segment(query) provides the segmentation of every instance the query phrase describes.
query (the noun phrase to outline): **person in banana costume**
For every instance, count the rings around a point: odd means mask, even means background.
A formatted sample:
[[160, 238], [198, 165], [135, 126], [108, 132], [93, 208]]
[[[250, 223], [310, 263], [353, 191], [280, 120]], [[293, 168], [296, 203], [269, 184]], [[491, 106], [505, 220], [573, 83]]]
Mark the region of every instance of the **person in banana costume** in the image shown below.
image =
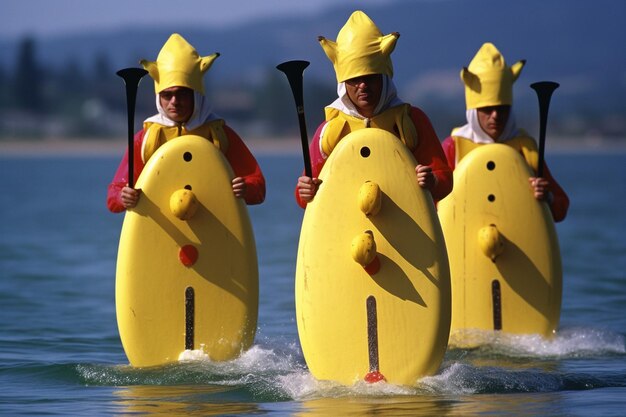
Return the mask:
[[[513, 85], [525, 64], [524, 60], [519, 61], [511, 66], [507, 65], [503, 56], [492, 43], [484, 43], [468, 66], [461, 70], [460, 77], [465, 86], [466, 112], [467, 124], [452, 130], [451, 136], [445, 139], [442, 145], [449, 165], [453, 169], [463, 157], [475, 147], [493, 143], [502, 143], [512, 146], [520, 152], [535, 173], [538, 168], [538, 153], [536, 141], [523, 130], [517, 128], [512, 108], [513, 98]], [[569, 205], [569, 198], [544, 164], [544, 177], [529, 177], [529, 183], [536, 199], [548, 202], [554, 221], [559, 222], [566, 217]]]
[[298, 204], [304, 208], [314, 197], [321, 182], [317, 177], [331, 152], [340, 140], [348, 134], [358, 129], [374, 127], [391, 132], [410, 149], [417, 161], [416, 180], [421, 187], [430, 191], [436, 202], [444, 197], [452, 190], [452, 173], [446, 162], [439, 140], [426, 114], [421, 110], [399, 99], [393, 80], [393, 68], [390, 56], [399, 37], [397, 32], [384, 35], [370, 18], [363, 11], [354, 11], [338, 34], [336, 42], [322, 37], [318, 39], [328, 58], [333, 64], [338, 84], [338, 98], [325, 109], [326, 120], [318, 127], [310, 145], [312, 168], [312, 178], [305, 175], [299, 177], [295, 194]]
[[[153, 79], [155, 87], [157, 114], [145, 120], [142, 129], [134, 136], [134, 176], [136, 180], [148, 160], [160, 146], [169, 140], [185, 135], [195, 135], [203, 137], [212, 142], [224, 155], [233, 169], [235, 177], [232, 181], [233, 191], [236, 197], [245, 199], [247, 204], [261, 204], [265, 197], [265, 180], [257, 161], [237, 133], [212, 111], [211, 106], [205, 95], [203, 77], [220, 53], [203, 57], [179, 34], [173, 33], [163, 46], [155, 61], [141, 60], [141, 64]], [[120, 212], [136, 206], [141, 194], [140, 190], [128, 187], [128, 153], [125, 154], [108, 189], [107, 206], [111, 212]]]

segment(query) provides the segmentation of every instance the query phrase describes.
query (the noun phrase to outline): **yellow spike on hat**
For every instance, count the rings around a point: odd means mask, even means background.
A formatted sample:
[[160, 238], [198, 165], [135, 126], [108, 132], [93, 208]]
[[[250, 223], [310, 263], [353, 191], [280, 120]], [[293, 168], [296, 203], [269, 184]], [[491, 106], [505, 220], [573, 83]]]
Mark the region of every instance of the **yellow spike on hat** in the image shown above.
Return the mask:
[[220, 54], [216, 53], [201, 58], [193, 46], [188, 43], [181, 35], [174, 33], [169, 38], [162, 48], [157, 57], [157, 61], [148, 61], [144, 59], [140, 61], [141, 65], [147, 70], [155, 82], [155, 91], [157, 94], [166, 89], [172, 87], [186, 87], [204, 94], [203, 74], [209, 69], [213, 62]]
[[393, 77], [393, 69], [390, 55], [400, 34], [396, 32], [383, 36], [381, 32], [371, 19], [363, 11], [354, 11], [338, 34], [336, 43], [323, 37], [319, 37], [320, 43], [326, 54], [334, 66], [338, 82], [365, 75], [376, 74], [384, 74]]
[[526, 60], [519, 61], [512, 66], [508, 67], [503, 57], [495, 46], [491, 43], [484, 43], [468, 66], [463, 68], [460, 73], [461, 79], [465, 85], [466, 108], [469, 109], [501, 105], [512, 105], [512, 99], [513, 84], [520, 74]]

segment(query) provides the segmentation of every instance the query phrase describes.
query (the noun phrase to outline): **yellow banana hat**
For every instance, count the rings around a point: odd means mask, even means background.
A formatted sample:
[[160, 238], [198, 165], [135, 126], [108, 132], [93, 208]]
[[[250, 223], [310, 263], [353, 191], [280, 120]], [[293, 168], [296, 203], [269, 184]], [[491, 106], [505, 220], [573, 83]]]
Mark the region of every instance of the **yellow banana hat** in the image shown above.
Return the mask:
[[513, 84], [520, 74], [526, 60], [519, 61], [510, 67], [507, 66], [504, 58], [495, 46], [491, 43], [484, 43], [470, 63], [468, 67], [464, 67], [461, 71], [460, 75], [465, 86], [466, 108], [469, 109], [501, 105], [512, 105], [512, 96]]
[[174, 33], [169, 38], [160, 51], [156, 61], [149, 61], [144, 59], [140, 61], [141, 65], [147, 70], [155, 82], [155, 90], [157, 94], [165, 89], [172, 87], [186, 87], [204, 94], [203, 74], [209, 69], [213, 62], [220, 54], [216, 53], [201, 58], [193, 46], [188, 43], [181, 35]]
[[376, 74], [384, 74], [393, 77], [393, 69], [390, 54], [394, 50], [396, 42], [400, 35], [396, 32], [383, 36], [381, 32], [371, 19], [363, 11], [354, 11], [338, 34], [336, 42], [332, 41], [320, 36], [319, 41], [326, 54], [334, 66], [338, 82], [365, 75]]

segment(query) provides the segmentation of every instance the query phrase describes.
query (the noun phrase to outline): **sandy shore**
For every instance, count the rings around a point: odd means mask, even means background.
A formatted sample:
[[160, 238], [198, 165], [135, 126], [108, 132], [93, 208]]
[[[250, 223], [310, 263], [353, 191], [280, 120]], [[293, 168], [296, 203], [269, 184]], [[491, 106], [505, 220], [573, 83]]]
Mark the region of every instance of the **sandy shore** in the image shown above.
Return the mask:
[[[30, 140], [0, 139], [0, 157], [11, 156], [120, 156], [125, 152], [127, 145], [126, 140], [112, 139], [67, 139], [51, 138], [39, 140]], [[546, 141], [546, 153], [562, 153], [613, 152], [621, 153], [626, 152], [626, 139], [606, 139], [589, 137], [576, 139], [560, 138], [551, 138]], [[301, 153], [300, 138], [282, 138], [278, 139], [256, 138], [246, 139], [247, 145], [255, 155], [292, 155]]]

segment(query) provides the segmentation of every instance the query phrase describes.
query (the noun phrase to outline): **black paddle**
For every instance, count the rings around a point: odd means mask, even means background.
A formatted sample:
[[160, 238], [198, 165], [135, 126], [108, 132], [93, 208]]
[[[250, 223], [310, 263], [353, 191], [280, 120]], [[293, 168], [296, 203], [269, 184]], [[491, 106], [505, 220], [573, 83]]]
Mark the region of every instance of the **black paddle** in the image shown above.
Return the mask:
[[530, 85], [530, 87], [534, 89], [537, 95], [539, 103], [540, 119], [539, 153], [538, 170], [537, 177], [543, 177], [543, 171], [545, 147], [546, 130], [549, 106], [552, 94], [559, 86], [557, 82], [544, 81], [542, 82], [537, 82]]
[[298, 115], [303, 155], [305, 171], [306, 176], [312, 177], [312, 173], [307, 132], [305, 120], [303, 93], [303, 72], [310, 63], [307, 61], [295, 60], [293, 61], [289, 61], [279, 64], [276, 68], [281, 71], [287, 76], [294, 98]]
[[140, 68], [126, 68], [118, 71], [116, 74], [124, 79], [126, 90], [127, 108], [128, 130], [128, 166], [129, 170], [128, 181], [128, 186], [133, 189], [134, 183], [134, 169], [133, 165], [134, 157], [134, 119], [136, 96], [139, 83], [142, 77], [149, 72]]

